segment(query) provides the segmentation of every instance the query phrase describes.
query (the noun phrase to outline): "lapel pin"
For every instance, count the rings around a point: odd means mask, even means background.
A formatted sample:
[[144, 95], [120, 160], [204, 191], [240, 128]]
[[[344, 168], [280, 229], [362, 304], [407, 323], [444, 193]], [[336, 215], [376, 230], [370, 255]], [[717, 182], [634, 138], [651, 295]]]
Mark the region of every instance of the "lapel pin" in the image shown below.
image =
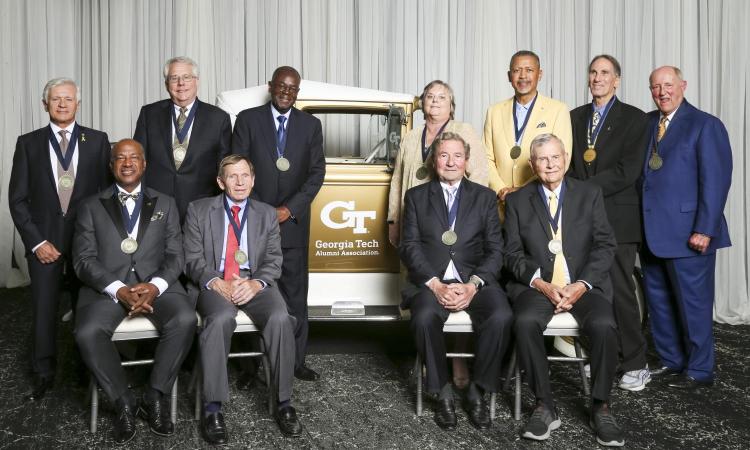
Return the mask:
[[86, 137], [84, 133], [82, 133], [81, 136], [81, 142], [86, 142]]

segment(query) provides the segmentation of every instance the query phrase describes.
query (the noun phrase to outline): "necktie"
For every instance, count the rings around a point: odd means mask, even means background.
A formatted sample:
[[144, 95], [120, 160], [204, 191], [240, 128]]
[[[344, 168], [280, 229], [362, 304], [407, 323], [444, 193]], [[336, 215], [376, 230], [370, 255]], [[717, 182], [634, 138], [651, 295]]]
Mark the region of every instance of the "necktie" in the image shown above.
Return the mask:
[[[239, 265], [236, 261], [234, 256], [239, 248], [238, 238], [235, 234], [232, 224], [230, 223], [227, 230], [227, 239], [224, 266], [224, 280], [232, 281], [234, 275], [239, 275]], [[238, 215], [240, 210], [239, 206], [235, 205], [231, 207], [232, 219], [239, 227], [240, 224], [238, 219]]]
[[186, 114], [187, 109], [184, 107], [180, 107], [180, 113], [177, 120], [178, 130], [176, 131], [181, 132], [187, 119]]
[[133, 193], [119, 192], [118, 195], [118, 200], [120, 201], [121, 205], [125, 206], [127, 201], [130, 197], [133, 201], [137, 201], [139, 194], [140, 193]]
[[594, 113], [592, 119], [592, 129], [595, 130], [599, 123], [601, 118], [600, 114], [598, 111], [594, 111]]
[[285, 148], [286, 133], [285, 126], [286, 116], [278, 116], [277, 119], [279, 123], [277, 130], [277, 134], [276, 136], [279, 156], [283, 156], [283, 152]]
[[[66, 172], [61, 164], [58, 160], [57, 164], [58, 178], [58, 193], [61, 209], [63, 214], [67, 213], [73, 189], [73, 186], [69, 186], [65, 187], [60, 185], [60, 180], [65, 174], [75, 180], [75, 173], [72, 161]], [[61, 130], [57, 133], [61, 136], [60, 143], [60, 148], [64, 159], [66, 157], [69, 147], [69, 141], [67, 137], [67, 130]]]
[[666, 131], [666, 128], [667, 116], [662, 116], [660, 120], [658, 125], [657, 136], [657, 142], [659, 142], [663, 137]]
[[[567, 284], [565, 280], [564, 265], [564, 253], [560, 253], [555, 255], [552, 278], [551, 283], [559, 287], [563, 287]], [[554, 193], [549, 196], [549, 207], [550, 215], [555, 216], [558, 208], [558, 199]], [[556, 232], [552, 238], [562, 240], [562, 220], [559, 219], [557, 233]]]

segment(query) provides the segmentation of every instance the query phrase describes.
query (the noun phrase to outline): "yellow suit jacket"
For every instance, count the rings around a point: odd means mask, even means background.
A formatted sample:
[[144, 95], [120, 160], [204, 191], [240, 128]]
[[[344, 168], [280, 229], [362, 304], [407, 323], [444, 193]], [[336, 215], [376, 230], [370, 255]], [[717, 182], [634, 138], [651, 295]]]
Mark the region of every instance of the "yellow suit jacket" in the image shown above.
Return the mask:
[[489, 168], [489, 187], [496, 192], [505, 187], [521, 187], [534, 178], [529, 162], [530, 144], [536, 136], [546, 133], [552, 133], [562, 140], [568, 154], [566, 171], [570, 163], [572, 147], [572, 133], [569, 109], [564, 103], [539, 94], [521, 141], [521, 155], [514, 161], [510, 156], [510, 150], [515, 144], [515, 134], [513, 116], [513, 96], [509, 99], [491, 106], [487, 111], [484, 128], [483, 140], [487, 153]]

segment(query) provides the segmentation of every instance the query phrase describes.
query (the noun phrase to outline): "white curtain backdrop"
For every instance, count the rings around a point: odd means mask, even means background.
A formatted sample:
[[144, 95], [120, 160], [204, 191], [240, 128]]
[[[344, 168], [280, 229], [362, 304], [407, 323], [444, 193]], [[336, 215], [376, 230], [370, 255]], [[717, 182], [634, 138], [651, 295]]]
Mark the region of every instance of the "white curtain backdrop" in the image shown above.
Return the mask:
[[[428, 81], [438, 78], [450, 82], [456, 93], [458, 118], [481, 129], [486, 107], [513, 94], [506, 76], [509, 57], [518, 49], [532, 49], [540, 55], [544, 73], [539, 90], [574, 107], [589, 101], [586, 84], [588, 60], [594, 55], [607, 52], [619, 58], [623, 68], [620, 98], [645, 110], [653, 109], [647, 85], [650, 70], [665, 63], [681, 67], [688, 84], [686, 98], [698, 107], [720, 117], [728, 129], [733, 148], [734, 174], [726, 214], [734, 246], [718, 253], [716, 320], [731, 323], [750, 323], [748, 240], [750, 226], [747, 193], [750, 80], [750, 27], [750, 2], [739, 0], [419, 0], [415, 1], [293, 0], [0, 0], [1, 91], [0, 159], [0, 286], [16, 286], [27, 281], [22, 246], [7, 211], [7, 189], [16, 137], [48, 123], [40, 102], [43, 84], [52, 77], [69, 76], [80, 82], [83, 97], [78, 122], [108, 132], [112, 141], [131, 136], [141, 105], [166, 97], [161, 72], [164, 61], [174, 55], [190, 55], [200, 64], [200, 98], [213, 103], [218, 92], [266, 83], [275, 67], [284, 63], [299, 68], [305, 79], [417, 94]], [[13, 249], [18, 267], [13, 267]]]

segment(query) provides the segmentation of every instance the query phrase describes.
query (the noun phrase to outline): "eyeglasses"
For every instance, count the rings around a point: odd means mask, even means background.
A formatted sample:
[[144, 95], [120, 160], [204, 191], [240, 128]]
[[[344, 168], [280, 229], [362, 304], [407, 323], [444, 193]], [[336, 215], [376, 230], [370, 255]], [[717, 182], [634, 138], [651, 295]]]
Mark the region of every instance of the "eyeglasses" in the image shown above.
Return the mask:
[[432, 102], [436, 102], [440, 103], [445, 102], [448, 98], [446, 95], [442, 94], [438, 95], [428, 94], [424, 96], [425, 100], [425, 101]]
[[273, 85], [275, 89], [281, 92], [285, 93], [294, 94], [296, 93], [301, 89], [297, 86], [293, 85], [289, 85], [282, 83], [278, 83], [274, 85]]
[[193, 80], [198, 78], [198, 77], [191, 74], [187, 74], [183, 75], [172, 75], [167, 77], [168, 82], [171, 84], [177, 84], [180, 80], [185, 83], [187, 83], [193, 81]]

